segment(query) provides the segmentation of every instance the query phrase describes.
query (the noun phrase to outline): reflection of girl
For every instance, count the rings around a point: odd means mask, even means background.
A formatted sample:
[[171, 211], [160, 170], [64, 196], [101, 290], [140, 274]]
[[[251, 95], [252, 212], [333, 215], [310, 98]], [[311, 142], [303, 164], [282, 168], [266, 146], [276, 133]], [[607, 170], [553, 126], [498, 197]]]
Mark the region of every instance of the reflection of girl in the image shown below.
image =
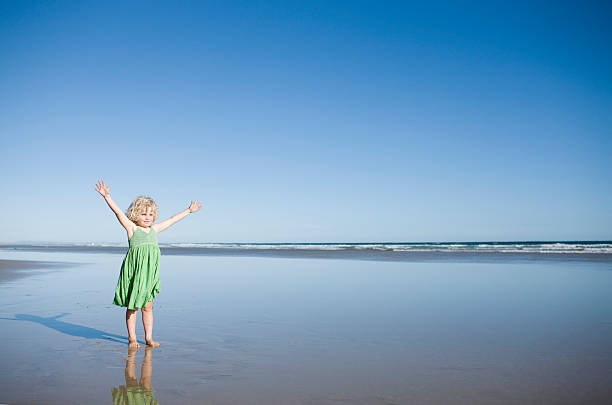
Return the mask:
[[128, 353], [125, 370], [125, 386], [120, 386], [112, 389], [113, 405], [160, 405], [153, 394], [153, 390], [151, 385], [152, 367], [151, 355], [152, 351], [152, 347], [146, 347], [144, 358], [142, 364], [140, 381], [137, 380], [136, 372], [135, 355], [137, 349], [133, 348], [128, 349]]

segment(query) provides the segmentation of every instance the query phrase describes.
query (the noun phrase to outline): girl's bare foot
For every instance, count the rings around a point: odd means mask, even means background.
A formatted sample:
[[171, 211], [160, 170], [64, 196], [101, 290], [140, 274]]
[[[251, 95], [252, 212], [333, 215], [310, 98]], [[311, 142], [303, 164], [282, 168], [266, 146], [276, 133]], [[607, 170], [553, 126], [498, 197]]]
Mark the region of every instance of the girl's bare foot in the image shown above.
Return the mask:
[[129, 343], [128, 348], [133, 349], [138, 349], [140, 346], [137, 340], [129, 340]]
[[161, 344], [151, 339], [146, 341], [147, 346], [154, 348], [161, 346], [159, 345]]

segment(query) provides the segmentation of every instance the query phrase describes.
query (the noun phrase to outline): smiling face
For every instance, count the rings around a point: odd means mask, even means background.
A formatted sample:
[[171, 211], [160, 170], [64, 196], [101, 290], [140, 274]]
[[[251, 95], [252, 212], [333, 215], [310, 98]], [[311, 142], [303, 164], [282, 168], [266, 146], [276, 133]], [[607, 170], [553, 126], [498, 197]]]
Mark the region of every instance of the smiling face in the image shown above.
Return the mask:
[[158, 206], [150, 197], [142, 196], [138, 196], [130, 205], [126, 213], [128, 219], [138, 226], [146, 228], [153, 224], [157, 218], [158, 212]]
[[141, 227], [146, 228], [150, 227], [155, 219], [155, 215], [154, 210], [152, 207], [146, 207], [139, 215], [138, 213], [136, 224], [137, 225]]

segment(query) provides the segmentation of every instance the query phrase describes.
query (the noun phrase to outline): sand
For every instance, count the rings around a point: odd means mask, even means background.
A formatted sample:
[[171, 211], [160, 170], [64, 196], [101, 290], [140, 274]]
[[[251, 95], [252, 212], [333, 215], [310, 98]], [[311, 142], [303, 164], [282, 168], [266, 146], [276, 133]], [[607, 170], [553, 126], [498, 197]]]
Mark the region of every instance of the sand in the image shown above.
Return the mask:
[[[460, 262], [404, 263], [369, 261], [235, 257], [162, 256], [162, 290], [155, 302], [155, 338], [163, 344], [159, 349], [128, 352], [123, 310], [111, 304], [122, 254], [3, 252], [3, 259], [71, 263], [0, 284], [0, 404], [92, 404], [125, 403], [128, 397], [161, 404], [439, 404], [541, 404], [609, 403], [612, 395], [609, 377], [612, 366], [612, 297], [609, 291], [612, 278], [611, 263], [549, 261], [480, 263]], [[142, 326], [138, 324], [138, 338], [143, 339]]]
[[66, 264], [52, 262], [48, 262], [28, 260], [6, 260], [0, 259], [0, 283], [11, 280], [13, 280], [30, 275], [37, 274], [36, 270], [50, 269], [65, 266]]

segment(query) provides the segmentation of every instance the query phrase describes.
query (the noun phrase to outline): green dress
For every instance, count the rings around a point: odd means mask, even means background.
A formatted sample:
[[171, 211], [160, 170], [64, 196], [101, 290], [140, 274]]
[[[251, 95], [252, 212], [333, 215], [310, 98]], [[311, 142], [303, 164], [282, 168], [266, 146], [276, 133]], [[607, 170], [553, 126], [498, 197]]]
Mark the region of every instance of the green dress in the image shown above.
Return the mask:
[[153, 300], [160, 290], [159, 264], [160, 260], [160, 250], [158, 246], [157, 234], [151, 226], [148, 233], [144, 231], [139, 227], [137, 227], [132, 237], [129, 241], [129, 248], [123, 261], [117, 285], [113, 304], [131, 309], [136, 309], [144, 307], [148, 302]]
[[132, 387], [121, 386], [118, 388], [113, 388], [112, 391], [113, 405], [160, 405], [153, 393], [152, 389], [145, 389], [138, 386]]

